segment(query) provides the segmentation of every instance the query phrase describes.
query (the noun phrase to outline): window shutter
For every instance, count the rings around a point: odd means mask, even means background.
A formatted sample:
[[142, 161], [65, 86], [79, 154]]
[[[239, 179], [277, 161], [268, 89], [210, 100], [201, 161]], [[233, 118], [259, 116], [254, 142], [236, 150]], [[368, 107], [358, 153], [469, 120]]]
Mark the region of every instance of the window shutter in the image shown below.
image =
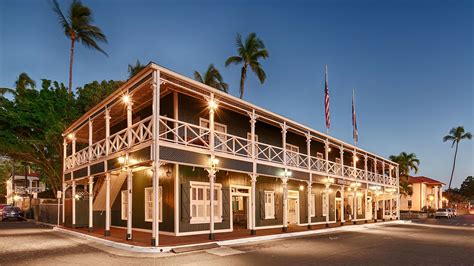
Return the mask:
[[230, 219], [229, 210], [229, 188], [227, 187], [223, 187], [222, 190], [222, 205], [223, 203], [222, 210], [223, 210], [222, 215], [223, 216], [221, 220], [226, 221]]
[[282, 202], [280, 198], [280, 194], [275, 193], [274, 196], [275, 211], [274, 216], [276, 220], [277, 218], [278, 216], [279, 218], [280, 210], [280, 209]]
[[189, 222], [191, 217], [190, 216], [190, 195], [189, 195], [191, 187], [187, 184], [182, 184], [181, 187], [181, 221], [185, 222]]
[[263, 220], [265, 219], [265, 193], [262, 191], [259, 192], [260, 202], [260, 219]]

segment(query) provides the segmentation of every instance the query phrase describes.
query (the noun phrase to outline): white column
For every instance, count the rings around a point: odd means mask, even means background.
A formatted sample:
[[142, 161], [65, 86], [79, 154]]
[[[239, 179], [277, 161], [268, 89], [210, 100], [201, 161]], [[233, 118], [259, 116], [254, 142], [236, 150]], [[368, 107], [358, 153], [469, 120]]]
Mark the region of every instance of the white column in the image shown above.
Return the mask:
[[365, 219], [367, 223], [368, 214], [367, 216], [367, 203], [368, 205], [367, 196], [367, 190], [368, 186], [366, 186], [366, 188], [364, 192], [364, 201], [363, 199], [362, 204], [364, 204], [362, 208], [363, 208]]
[[93, 122], [89, 117], [88, 130], [89, 130], [88, 137], [88, 156], [89, 162], [91, 162], [92, 158], [92, 154], [93, 134]]
[[64, 139], [63, 144], [63, 165], [62, 184], [62, 193], [61, 197], [62, 203], [62, 222], [64, 225], [65, 221], [65, 194], [66, 190], [65, 175], [64, 175], [66, 168], [65, 162], [67, 155], [67, 144], [66, 139]]
[[76, 191], [76, 184], [74, 180], [72, 182], [72, 227], [75, 228], [76, 220], [76, 197], [75, 199]]
[[257, 174], [256, 151], [256, 138], [255, 129], [258, 116], [256, 114], [254, 108], [250, 115], [251, 137], [251, 147], [252, 169], [252, 174], [250, 174], [251, 182], [251, 199], [250, 197], [251, 205], [251, 229], [251, 235], [256, 235], [256, 190]]
[[377, 192], [375, 192], [373, 198], [375, 203], [374, 214], [374, 219], [375, 221], [378, 220], [378, 216], [379, 202], [379, 198], [377, 194]]
[[131, 99], [127, 104], [127, 143], [129, 148], [132, 147], [132, 136], [133, 138], [131, 127], [132, 127], [133, 119], [133, 115], [132, 108], [133, 102], [132, 104]]
[[[326, 191], [325, 195], [326, 199], [325, 198], [326, 202], [326, 227], [328, 227], [329, 222], [330, 210], [330, 206], [329, 199], [330, 199], [329, 195], [329, 191], [330, 185], [328, 184], [326, 184]], [[324, 210], [323, 211], [324, 213]]]
[[443, 187], [440, 187], [439, 192], [439, 204], [440, 208], [444, 208], [443, 203], [442, 188]]
[[210, 221], [209, 240], [215, 240], [214, 231], [214, 185], [216, 173], [215, 172], [215, 167], [214, 162], [215, 156], [214, 152], [215, 142], [215, 126], [214, 119], [215, 109], [214, 94], [211, 94], [211, 102], [209, 110], [209, 124], [210, 134], [209, 141], [211, 156], [211, 160], [210, 162], [211, 166], [208, 177], [209, 177], [210, 189]]
[[72, 153], [73, 157], [72, 155], [73, 166], [76, 166], [75, 158], [74, 154], [76, 153], [76, 138], [74, 133], [73, 135], [71, 144], [72, 148]]
[[256, 199], [255, 201], [256, 195], [256, 189], [257, 175], [258, 174], [254, 173], [250, 175], [251, 179], [251, 224], [251, 234], [254, 235], [256, 234]]
[[89, 192], [89, 231], [92, 231], [93, 229], [93, 176], [90, 176], [89, 179], [89, 188], [88, 186]]
[[340, 165], [341, 171], [340, 176], [343, 177], [344, 177], [344, 156], [343, 158], [344, 153], [344, 149], [342, 144], [341, 143], [340, 150], [340, 157], [341, 167]]
[[[312, 182], [311, 161], [311, 133], [309, 130], [306, 135], [307, 153], [307, 166], [309, 174], [309, 179], [307, 187], [307, 199], [308, 205], [307, 203], [308, 211], [307, 209], [308, 215], [308, 226], [307, 224], [308, 229], [311, 229], [311, 211], [313, 207], [314, 203], [311, 199], [312, 189]], [[328, 166], [327, 162], [326, 165]]]
[[364, 172], [365, 178], [367, 185], [367, 189], [368, 187], [368, 182], [367, 184], [368, 178], [368, 157], [366, 153], [364, 156]]
[[[308, 205], [307, 203], [308, 211], [307, 209], [308, 215], [308, 229], [311, 229], [311, 211], [313, 207], [314, 203], [315, 202], [311, 201], [312, 188], [312, 184], [311, 180], [307, 182], [307, 199]], [[310, 180], [312, 174], [310, 172]]]
[[285, 176], [282, 178], [283, 196], [283, 231], [286, 232], [288, 231], [288, 189], [287, 184], [288, 178], [285, 172]]
[[385, 219], [386, 203], [386, 199], [385, 192], [384, 192], [382, 204], [382, 211], [383, 209], [382, 214], [382, 219]]
[[341, 225], [343, 225], [345, 221], [345, 211], [344, 213], [345, 205], [344, 199], [345, 191], [345, 187], [344, 185], [340, 187], [342, 188], [341, 191]]
[[[345, 221], [345, 200], [344, 202], [345, 196], [345, 187], [343, 184], [342, 188], [341, 199], [341, 225], [343, 225]], [[345, 175], [343, 175], [344, 157], [343, 158], [344, 153], [344, 149], [342, 144], [341, 143], [340, 150], [340, 158], [341, 166], [340, 164], [341, 171], [340, 176], [342, 177]]]
[[106, 156], [108, 156], [110, 152], [110, 118], [111, 120], [110, 113], [108, 107], [106, 107], [105, 110], [105, 135], [106, 143], [105, 147], [106, 151]]
[[[153, 74], [152, 90], [153, 98], [152, 108], [153, 116], [153, 135], [152, 137], [153, 141], [152, 161], [153, 172], [152, 170], [153, 175], [152, 179], [153, 187], [153, 198], [152, 221], [152, 234], [151, 245], [155, 247], [159, 245], [159, 208], [158, 204], [159, 198], [159, 171], [160, 165], [159, 158], [160, 154], [159, 137], [159, 127], [160, 119], [159, 121], [160, 107], [160, 86], [159, 77], [160, 73], [158, 71], [154, 71]], [[178, 212], [178, 209], [175, 209], [175, 212]]]
[[133, 196], [132, 192], [133, 188], [133, 174], [131, 168], [127, 167], [127, 194], [128, 198], [127, 211], [127, 235], [126, 239], [128, 240], [132, 240], [132, 225], [133, 215], [132, 211], [133, 199], [132, 195]]
[[105, 206], [106, 210], [105, 223], [105, 230], [104, 235], [106, 236], [110, 236], [111, 217], [111, 213], [110, 192], [110, 173], [107, 172], [105, 176], [106, 193], [106, 197], [105, 202], [106, 202]]

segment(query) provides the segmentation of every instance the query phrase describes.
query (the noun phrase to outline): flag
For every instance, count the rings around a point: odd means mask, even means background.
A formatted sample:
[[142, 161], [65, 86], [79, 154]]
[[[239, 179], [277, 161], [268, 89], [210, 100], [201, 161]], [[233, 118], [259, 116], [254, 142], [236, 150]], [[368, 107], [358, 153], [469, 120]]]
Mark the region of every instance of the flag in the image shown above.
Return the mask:
[[352, 118], [353, 132], [353, 136], [354, 142], [357, 146], [358, 139], [358, 135], [357, 122], [356, 117], [355, 100], [355, 92], [353, 89], [352, 102]]
[[330, 120], [329, 103], [329, 94], [327, 72], [327, 64], [325, 67], [325, 112], [326, 122], [326, 126], [329, 131], [330, 128]]

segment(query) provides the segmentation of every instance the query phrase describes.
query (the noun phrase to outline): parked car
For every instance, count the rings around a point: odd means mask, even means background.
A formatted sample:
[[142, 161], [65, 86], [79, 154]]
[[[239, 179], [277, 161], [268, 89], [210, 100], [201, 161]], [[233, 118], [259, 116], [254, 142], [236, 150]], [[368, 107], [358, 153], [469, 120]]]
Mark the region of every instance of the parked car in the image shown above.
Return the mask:
[[439, 218], [443, 217], [448, 219], [451, 218], [451, 214], [449, 210], [450, 209], [444, 208], [442, 209], [438, 209], [435, 213], [435, 218]]
[[457, 217], [457, 210], [452, 208], [451, 209], [452, 213], [452, 217]]
[[0, 204], [0, 217], [1, 217], [3, 213], [3, 209], [7, 206], [9, 205], [5, 204]]
[[2, 221], [8, 220], [11, 219], [20, 220], [24, 220], [24, 214], [22, 210], [18, 207], [12, 206], [7, 206], [3, 208], [2, 217]]

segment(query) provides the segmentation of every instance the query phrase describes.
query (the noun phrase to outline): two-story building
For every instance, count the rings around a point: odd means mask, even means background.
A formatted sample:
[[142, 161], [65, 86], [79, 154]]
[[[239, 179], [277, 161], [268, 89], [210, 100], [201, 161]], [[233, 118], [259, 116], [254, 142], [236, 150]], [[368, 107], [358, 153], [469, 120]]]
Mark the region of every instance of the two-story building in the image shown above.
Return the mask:
[[40, 181], [40, 174], [33, 172], [29, 172], [25, 173], [15, 173], [10, 176], [6, 183], [7, 192], [6, 196], [7, 200], [7, 204], [14, 204], [18, 206], [22, 207], [25, 199], [28, 199], [41, 192], [44, 192], [46, 188], [44, 183]]
[[[63, 221], [66, 226], [104, 228], [104, 235], [110, 235], [111, 226], [126, 228], [127, 234], [124, 238], [133, 239], [133, 230], [151, 231], [151, 244], [157, 247], [160, 233], [178, 236], [207, 233], [212, 240], [216, 233], [247, 229], [250, 234], [258, 234], [259, 229], [278, 228], [288, 231], [297, 226], [310, 227], [317, 224], [348, 223], [373, 219], [395, 219], [399, 218], [398, 165], [382, 157], [344, 142], [228, 94], [222, 92], [155, 64], [151, 63], [107, 98], [76, 121], [64, 132], [64, 144]], [[77, 191], [89, 198], [88, 208], [77, 211]], [[77, 224], [79, 216], [87, 218], [88, 223]]]
[[442, 203], [447, 201], [442, 197], [442, 188], [445, 184], [439, 181], [423, 176], [419, 176], [415, 177], [410, 177], [409, 182], [412, 187], [413, 194], [409, 196], [404, 197], [403, 195], [401, 198], [400, 205], [400, 209], [403, 210], [420, 211], [428, 208], [435, 209], [441, 208], [446, 205]]

